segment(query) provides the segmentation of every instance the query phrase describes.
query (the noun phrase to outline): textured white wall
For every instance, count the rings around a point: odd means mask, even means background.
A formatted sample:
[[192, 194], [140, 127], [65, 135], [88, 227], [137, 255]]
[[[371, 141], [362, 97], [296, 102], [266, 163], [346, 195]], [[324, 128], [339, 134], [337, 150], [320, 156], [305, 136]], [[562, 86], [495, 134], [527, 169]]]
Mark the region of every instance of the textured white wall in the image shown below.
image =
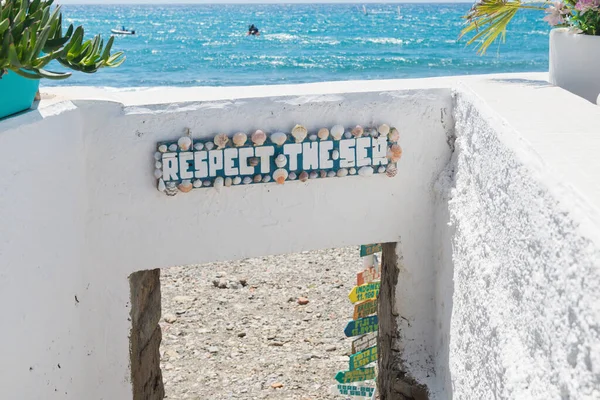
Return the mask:
[[[529, 109], [529, 122], [517, 117], [525, 111], [512, 110], [498, 116], [473, 94], [463, 93], [458, 94], [455, 112], [457, 140], [455, 161], [451, 166], [456, 176], [449, 204], [453, 235], [454, 290], [450, 333], [440, 339], [449, 343], [449, 369], [442, 375], [449, 390], [448, 372], [451, 376], [453, 397], [459, 399], [599, 399], [600, 393], [600, 247], [597, 241], [598, 224], [591, 231], [589, 221], [597, 216], [597, 210], [585, 203], [593, 199], [587, 188], [575, 192], [571, 185], [581, 182], [586, 171], [574, 167], [569, 153], [547, 144], [567, 139], [579, 141], [581, 158], [592, 143], [585, 138], [585, 127], [574, 136], [567, 130], [556, 134], [551, 129], [561, 129], [561, 114], [543, 115], [537, 129], [517, 131], [525, 124], [535, 128], [534, 121], [542, 115], [544, 101], [576, 107], [581, 111], [577, 123], [597, 131], [600, 114], [569, 97], [562, 103], [559, 97], [544, 100], [544, 85], [528, 90], [522, 104], [540, 105]], [[589, 169], [597, 164], [596, 157], [586, 159]], [[546, 152], [557, 152], [557, 157], [544, 158]], [[545, 134], [537, 143], [538, 134]], [[439, 355], [445, 352], [442, 344]], [[446, 313], [440, 309], [441, 319]]]
[[[425, 242], [432, 238], [433, 182], [451, 156], [447, 143], [452, 101], [449, 89], [425, 89], [421, 90], [269, 97], [252, 99], [127, 106], [118, 103], [91, 101], [74, 101], [79, 108], [32, 123], [27, 115], [0, 122], [0, 146], [12, 149], [27, 149], [31, 156], [22, 158], [23, 150], [0, 159], [0, 168], [10, 171], [1, 194], [0, 220], [4, 223], [0, 231], [1, 259], [0, 286], [6, 326], [17, 328], [0, 330], [0, 342], [13, 344], [2, 364], [1, 383], [7, 398], [130, 399], [128, 334], [130, 329], [128, 276], [134, 271], [180, 265], [403, 239], [405, 257], [417, 276], [432, 269], [432, 258]], [[349, 125], [386, 122], [399, 128], [404, 151], [397, 176], [354, 177], [262, 185], [197, 190], [171, 198], [157, 191], [153, 171], [153, 155], [158, 141], [176, 139], [189, 127], [196, 138], [222, 132], [287, 129], [299, 122], [312, 129], [339, 124]], [[433, 287], [424, 276], [417, 281], [420, 310], [433, 310]], [[418, 321], [422, 315], [410, 311], [419, 333], [433, 330], [432, 319], [423, 324]], [[152, 104], [161, 93], [151, 90], [137, 94]], [[425, 349], [429, 340], [416, 334], [415, 351]], [[414, 364], [423, 368], [428, 356]], [[344, 91], [341, 83], [335, 90]]]

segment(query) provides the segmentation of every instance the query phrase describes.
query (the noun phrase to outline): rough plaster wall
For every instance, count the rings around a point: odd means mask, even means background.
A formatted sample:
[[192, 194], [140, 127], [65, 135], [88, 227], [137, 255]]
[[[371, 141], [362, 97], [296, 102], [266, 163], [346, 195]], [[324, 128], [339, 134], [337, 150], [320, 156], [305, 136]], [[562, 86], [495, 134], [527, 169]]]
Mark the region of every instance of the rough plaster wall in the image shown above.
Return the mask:
[[89, 349], [86, 345], [87, 327], [82, 322], [82, 315], [86, 313], [86, 286], [80, 274], [85, 267], [85, 201], [84, 154], [72, 150], [82, 145], [80, 115], [69, 102], [56, 109], [57, 115], [45, 119], [36, 111], [0, 122], [0, 138], [2, 181], [0, 188], [0, 298], [1, 315], [0, 344], [2, 357], [0, 361], [0, 399], [89, 399], [84, 370], [91, 351], [102, 351], [96, 346]]
[[552, 196], [531, 168], [536, 154], [521, 141], [518, 156], [514, 150], [515, 133], [471, 98], [470, 94], [458, 93], [455, 114], [457, 138], [456, 180], [450, 203], [450, 212], [455, 231], [453, 256], [454, 262], [454, 298], [450, 337], [450, 368], [455, 399], [599, 399], [600, 395], [600, 252], [598, 245], [582, 235], [577, 222], [571, 216], [572, 205], [562, 197]]

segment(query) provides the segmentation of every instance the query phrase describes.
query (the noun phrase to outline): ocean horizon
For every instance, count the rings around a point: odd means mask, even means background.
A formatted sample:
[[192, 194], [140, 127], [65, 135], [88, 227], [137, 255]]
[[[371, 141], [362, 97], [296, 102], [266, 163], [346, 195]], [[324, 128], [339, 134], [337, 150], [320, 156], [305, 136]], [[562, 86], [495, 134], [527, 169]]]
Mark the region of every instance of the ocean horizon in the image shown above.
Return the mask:
[[[542, 19], [539, 12], [528, 11], [518, 14], [509, 28], [506, 44], [492, 45], [485, 56], [476, 54], [476, 46], [466, 46], [466, 39], [457, 40], [465, 21], [461, 18], [473, 4], [466, 3], [368, 3], [220, 4], [157, 4], [63, 5], [64, 23], [83, 24], [88, 37], [97, 34], [109, 37], [112, 29], [123, 27], [137, 31], [135, 35], [117, 35], [113, 50], [126, 52], [127, 60], [120, 68], [104, 69], [94, 74], [74, 73], [70, 79], [58, 82], [42, 81], [43, 86], [85, 85], [111, 87], [183, 86], [236, 86], [286, 84], [330, 81], [413, 78], [494, 73], [548, 71], [548, 36], [550, 28]], [[255, 24], [262, 34], [257, 37], [246, 35], [250, 24]], [[61, 70], [61, 66], [53, 65], [48, 69]]]

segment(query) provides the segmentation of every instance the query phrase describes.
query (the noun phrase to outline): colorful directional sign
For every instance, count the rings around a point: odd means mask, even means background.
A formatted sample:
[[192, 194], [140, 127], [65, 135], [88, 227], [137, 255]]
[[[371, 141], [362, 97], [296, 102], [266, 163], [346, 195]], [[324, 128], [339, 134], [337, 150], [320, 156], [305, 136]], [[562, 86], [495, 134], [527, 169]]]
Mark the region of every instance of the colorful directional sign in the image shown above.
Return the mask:
[[360, 252], [360, 256], [363, 257], [374, 254], [382, 251], [382, 247], [381, 244], [371, 244], [369, 245], [361, 245]]
[[359, 301], [363, 301], [377, 298], [380, 288], [380, 281], [376, 281], [370, 283], [354, 287], [348, 296], [351, 302], [355, 303]]
[[360, 286], [364, 284], [370, 283], [380, 278], [380, 274], [378, 272], [375, 268], [376, 267], [371, 266], [362, 271], [358, 273], [357, 274], [357, 285]]
[[375, 367], [370, 367], [368, 368], [361, 368], [354, 370], [344, 371], [340, 371], [336, 374], [335, 379], [340, 383], [349, 383], [362, 381], [375, 379]]
[[352, 354], [362, 351], [373, 346], [377, 345], [377, 333], [375, 332], [363, 336], [357, 339], [352, 342]]
[[345, 328], [344, 332], [347, 337], [352, 337], [361, 335], [376, 331], [378, 330], [378, 315], [368, 317], [357, 320], [350, 321]]
[[349, 365], [349, 369], [352, 370], [358, 369], [371, 363], [377, 361], [378, 355], [377, 346], [373, 346], [363, 351], [357, 353], [350, 356]]
[[375, 387], [364, 386], [360, 386], [341, 384], [337, 384], [337, 388], [340, 394], [344, 395], [353, 396], [358, 396], [363, 397], [372, 396], [375, 390]]
[[353, 319], [355, 320], [366, 317], [372, 314], [377, 313], [377, 299], [373, 299], [354, 304], [354, 308]]

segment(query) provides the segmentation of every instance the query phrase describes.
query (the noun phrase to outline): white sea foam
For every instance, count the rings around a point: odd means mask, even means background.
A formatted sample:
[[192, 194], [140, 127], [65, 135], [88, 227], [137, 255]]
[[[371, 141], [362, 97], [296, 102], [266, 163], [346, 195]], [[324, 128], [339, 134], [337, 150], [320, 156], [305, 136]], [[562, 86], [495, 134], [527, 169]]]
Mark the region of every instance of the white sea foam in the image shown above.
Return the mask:
[[360, 39], [365, 41], [366, 42], [378, 44], [394, 44], [401, 45], [404, 43], [403, 40], [395, 38], [368, 38], [364, 39]]

